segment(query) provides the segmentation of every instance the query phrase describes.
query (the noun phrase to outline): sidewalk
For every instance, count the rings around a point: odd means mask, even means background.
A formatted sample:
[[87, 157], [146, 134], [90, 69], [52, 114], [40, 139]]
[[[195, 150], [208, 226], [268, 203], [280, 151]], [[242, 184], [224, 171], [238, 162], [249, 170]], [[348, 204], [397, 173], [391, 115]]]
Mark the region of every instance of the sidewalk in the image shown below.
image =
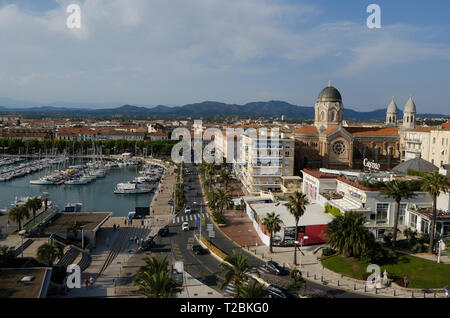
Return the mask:
[[[320, 261], [322, 253], [320, 249], [315, 255], [314, 252], [319, 246], [318, 245], [301, 247], [304, 256], [297, 250], [297, 266], [294, 265], [294, 247], [273, 247], [273, 253], [270, 253], [268, 246], [263, 245], [253, 226], [253, 224], [245, 212], [230, 210], [225, 211], [228, 225], [219, 229], [223, 233], [231, 240], [253, 255], [264, 261], [272, 260], [280, 264], [301, 270], [304, 278], [309, 281], [350, 292], [371, 296], [381, 297], [414, 298], [446, 298], [442, 290], [430, 290], [427, 294], [421, 289], [409, 289], [396, 286], [384, 287], [377, 289], [367, 287], [365, 281], [354, 279], [331, 271], [323, 267]], [[441, 255], [441, 263], [444, 259]], [[418, 257], [428, 258], [421, 255]]]

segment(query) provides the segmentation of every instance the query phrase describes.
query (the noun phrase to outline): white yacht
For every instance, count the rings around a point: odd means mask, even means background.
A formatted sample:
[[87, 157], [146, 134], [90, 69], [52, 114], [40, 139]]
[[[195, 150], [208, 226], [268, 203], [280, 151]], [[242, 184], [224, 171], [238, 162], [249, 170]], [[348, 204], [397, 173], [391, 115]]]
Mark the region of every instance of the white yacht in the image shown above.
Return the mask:
[[83, 176], [82, 177], [65, 181], [65, 184], [70, 185], [80, 185], [87, 184], [91, 181], [90, 179]]
[[128, 182], [126, 183], [121, 183], [117, 184], [114, 190], [115, 195], [116, 194], [133, 194], [148, 193], [152, 191], [152, 189], [150, 188], [140, 188], [136, 183], [132, 183]]
[[50, 178], [44, 177], [41, 178], [37, 180], [30, 180], [29, 182], [30, 184], [39, 185], [50, 185], [54, 184], [54, 180], [53, 182]]

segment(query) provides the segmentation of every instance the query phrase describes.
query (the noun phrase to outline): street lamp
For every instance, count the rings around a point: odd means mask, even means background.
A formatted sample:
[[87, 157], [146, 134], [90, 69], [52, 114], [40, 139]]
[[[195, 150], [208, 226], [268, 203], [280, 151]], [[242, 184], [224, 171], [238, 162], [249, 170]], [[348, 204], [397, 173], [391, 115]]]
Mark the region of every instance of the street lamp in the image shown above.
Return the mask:
[[82, 241], [82, 249], [84, 249], [84, 226], [81, 226]]
[[24, 249], [23, 244], [23, 238], [26, 233], [26, 232], [25, 228], [24, 230], [19, 231], [19, 235], [21, 236], [21, 255], [22, 255], [21, 257], [23, 258], [23, 253]]
[[302, 252], [301, 248], [302, 248], [304, 240], [306, 240], [310, 238], [307, 236], [303, 236], [300, 242], [300, 267], [302, 267]]

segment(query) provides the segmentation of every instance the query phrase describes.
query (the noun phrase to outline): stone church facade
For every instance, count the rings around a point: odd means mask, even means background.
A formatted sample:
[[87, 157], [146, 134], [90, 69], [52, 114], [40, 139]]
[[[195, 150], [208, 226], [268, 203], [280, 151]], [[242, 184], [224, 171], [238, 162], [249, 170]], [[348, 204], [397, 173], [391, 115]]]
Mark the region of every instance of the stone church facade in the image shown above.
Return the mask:
[[380, 164], [380, 169], [384, 170], [389, 169], [401, 162], [401, 135], [407, 131], [415, 128], [416, 108], [411, 97], [405, 105], [403, 122], [400, 128], [398, 124], [398, 111], [394, 99], [388, 106], [385, 125], [379, 126], [343, 125], [344, 104], [340, 92], [330, 84], [320, 92], [315, 105], [315, 120], [314, 125], [305, 125], [293, 131], [296, 140], [295, 163], [296, 171], [306, 168], [353, 169], [364, 169], [364, 159]]

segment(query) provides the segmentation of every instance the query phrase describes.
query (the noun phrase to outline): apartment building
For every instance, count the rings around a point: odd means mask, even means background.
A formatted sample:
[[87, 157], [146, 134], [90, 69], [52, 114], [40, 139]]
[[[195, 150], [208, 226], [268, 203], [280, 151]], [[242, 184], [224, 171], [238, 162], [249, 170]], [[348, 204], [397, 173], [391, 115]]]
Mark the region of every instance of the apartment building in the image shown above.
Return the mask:
[[418, 127], [412, 130], [408, 131], [405, 135], [403, 143], [405, 145], [404, 150], [404, 161], [418, 157], [419, 157], [439, 167], [450, 163], [450, 147], [449, 143], [450, 137], [450, 123], [446, 123], [438, 126], [424, 127]]
[[263, 191], [281, 192], [283, 194], [291, 193], [299, 189], [301, 177], [294, 175], [294, 149], [295, 141], [291, 133], [281, 132], [275, 129], [268, 130], [264, 129], [247, 130], [242, 136], [238, 158], [235, 162], [234, 167], [235, 172], [249, 194], [257, 194]]
[[[369, 178], [386, 181], [396, 177], [386, 172], [380, 172], [378, 176], [375, 174], [370, 175], [366, 173], [324, 169], [316, 170], [303, 169], [303, 179], [302, 192], [306, 194], [311, 203], [317, 203], [324, 207], [328, 204], [339, 209], [343, 213], [351, 211], [363, 214], [367, 219], [366, 225], [373, 234], [377, 237], [381, 237], [387, 232], [392, 231], [394, 223], [395, 203], [393, 199], [387, 197], [381, 193], [380, 189], [366, 187], [360, 184], [360, 181]], [[401, 230], [407, 227], [412, 227], [417, 228], [423, 232], [428, 232], [431, 224], [429, 220], [425, 218], [416, 220], [416, 223], [411, 223], [411, 218], [408, 211], [423, 209], [429, 209], [432, 204], [432, 197], [427, 193], [418, 191], [414, 197], [400, 203], [399, 226]]]

